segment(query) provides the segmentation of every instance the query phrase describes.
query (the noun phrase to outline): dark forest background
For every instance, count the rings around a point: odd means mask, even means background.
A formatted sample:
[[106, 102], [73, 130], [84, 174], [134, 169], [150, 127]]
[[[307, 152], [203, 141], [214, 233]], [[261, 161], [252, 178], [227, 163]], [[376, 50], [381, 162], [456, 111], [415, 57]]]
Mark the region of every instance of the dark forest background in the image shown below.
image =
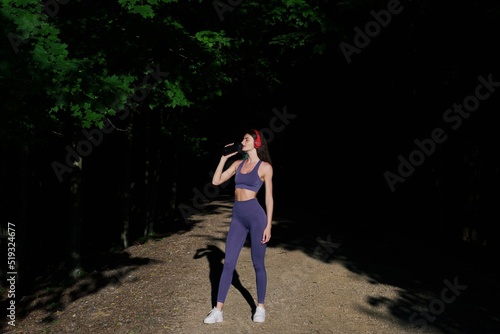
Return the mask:
[[[29, 293], [41, 281], [58, 271], [59, 284], [67, 284], [92, 270], [96, 257], [190, 227], [190, 215], [201, 210], [219, 194], [232, 194], [231, 187], [216, 189], [209, 184], [223, 145], [241, 139], [248, 128], [259, 128], [266, 134], [275, 169], [276, 218], [319, 213], [328, 219], [307, 223], [325, 229], [341, 226], [362, 233], [365, 226], [382, 234], [396, 232], [439, 246], [451, 253], [460, 248], [462, 256], [495, 261], [500, 241], [496, 227], [499, 221], [500, 175], [498, 116], [500, 96], [499, 50], [500, 6], [497, 1], [318, 1], [298, 0], [276, 1], [134, 1], [48, 1], [43, 4], [35, 1], [2, 1], [0, 20], [2, 35], [0, 53], [0, 149], [0, 201], [2, 284], [6, 283], [8, 223], [14, 224], [19, 293]], [[398, 174], [402, 159], [418, 164], [391, 188], [385, 176]], [[447, 140], [427, 147], [431, 153], [422, 153], [415, 140], [426, 142], [441, 127]], [[462, 117], [456, 112], [455, 105], [464, 105]], [[444, 115], [456, 117], [447, 123]]]

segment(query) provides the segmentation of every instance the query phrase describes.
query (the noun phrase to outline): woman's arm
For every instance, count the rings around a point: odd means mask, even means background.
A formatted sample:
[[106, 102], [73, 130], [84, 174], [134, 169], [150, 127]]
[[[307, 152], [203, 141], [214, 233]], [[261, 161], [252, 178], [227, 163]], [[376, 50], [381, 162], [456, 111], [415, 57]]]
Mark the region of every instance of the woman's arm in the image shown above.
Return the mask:
[[266, 243], [270, 240], [271, 236], [271, 232], [273, 213], [274, 208], [273, 187], [273, 180], [272, 182], [273, 174], [273, 169], [271, 164], [265, 163], [263, 170], [263, 174], [265, 187], [265, 204], [266, 208], [267, 224], [263, 234], [262, 243]]
[[217, 186], [225, 182], [230, 179], [233, 175], [235, 175], [237, 167], [242, 160], [238, 160], [233, 163], [229, 168], [224, 171], [223, 169], [229, 157], [230, 157], [236, 154], [237, 152], [234, 153], [226, 156], [221, 156], [219, 163], [214, 173], [212, 180], [212, 184]]

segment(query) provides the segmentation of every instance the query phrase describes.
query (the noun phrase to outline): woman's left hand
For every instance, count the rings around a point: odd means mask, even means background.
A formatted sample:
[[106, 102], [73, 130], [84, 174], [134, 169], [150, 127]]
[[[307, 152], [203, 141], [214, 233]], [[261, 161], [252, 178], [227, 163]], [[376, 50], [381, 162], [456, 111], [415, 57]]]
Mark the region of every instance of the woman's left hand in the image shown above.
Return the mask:
[[270, 227], [266, 227], [264, 231], [261, 243], [264, 244], [265, 244], [270, 240], [271, 236], [271, 227], [269, 226]]

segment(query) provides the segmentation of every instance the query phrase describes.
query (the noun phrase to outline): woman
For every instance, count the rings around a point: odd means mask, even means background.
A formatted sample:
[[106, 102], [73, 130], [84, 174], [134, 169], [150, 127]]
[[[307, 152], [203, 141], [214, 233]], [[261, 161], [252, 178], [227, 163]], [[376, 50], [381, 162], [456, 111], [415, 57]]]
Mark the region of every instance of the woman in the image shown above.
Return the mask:
[[[214, 323], [223, 321], [223, 305], [228, 292], [239, 255], [249, 233], [250, 234], [251, 246], [251, 256], [255, 271], [258, 303], [253, 318], [253, 322], [265, 322], [265, 299], [267, 283], [267, 276], [264, 261], [266, 246], [271, 236], [271, 227], [274, 204], [272, 184], [273, 169], [266, 141], [261, 132], [252, 128], [244, 134], [241, 150], [247, 157], [235, 161], [224, 171], [223, 169], [228, 159], [239, 152], [235, 152], [225, 156], [221, 156], [220, 161], [213, 176], [212, 183], [217, 186], [227, 181], [235, 175], [235, 199], [232, 214], [232, 218], [226, 241], [224, 265], [218, 288], [217, 303], [204, 320], [204, 323]], [[257, 194], [263, 184], [265, 187], [265, 212], [257, 198]]]

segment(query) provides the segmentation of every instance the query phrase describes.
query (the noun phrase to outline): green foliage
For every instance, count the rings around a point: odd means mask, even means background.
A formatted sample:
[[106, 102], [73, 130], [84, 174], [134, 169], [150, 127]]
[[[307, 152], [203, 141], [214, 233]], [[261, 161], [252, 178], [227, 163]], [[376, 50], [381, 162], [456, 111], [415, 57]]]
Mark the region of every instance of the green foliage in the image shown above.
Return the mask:
[[188, 101], [182, 89], [181, 85], [181, 81], [177, 80], [174, 82], [165, 79], [164, 84], [166, 88], [166, 95], [169, 97], [164, 106], [168, 108], [185, 107], [189, 107], [193, 102]]
[[[227, 37], [225, 31], [216, 32], [214, 31], [208, 31], [200, 31], [195, 34], [195, 38], [200, 42], [202, 46], [215, 51], [219, 50], [224, 50], [228, 51], [231, 44], [231, 39]], [[221, 56], [221, 53], [217, 54]]]
[[[311, 49], [315, 52], [322, 52], [323, 48], [318, 37], [331, 28], [318, 4], [301, 0], [273, 1], [266, 3], [255, 1], [245, 1], [229, 14], [234, 20], [226, 20], [223, 25], [218, 21], [216, 12], [207, 13], [205, 3], [199, 0], [188, 1], [168, 0], [124, 0], [90, 4], [84, 1], [73, 1], [59, 7], [54, 17], [44, 13], [42, 4], [36, 0], [26, 1], [3, 0], [1, 12], [8, 24], [5, 33], [14, 33], [23, 43], [19, 45], [17, 79], [11, 76], [12, 62], [2, 63], [0, 75], [14, 82], [23, 78], [36, 78], [17, 95], [35, 96], [41, 101], [32, 112], [46, 119], [45, 124], [51, 124], [63, 132], [103, 125], [103, 120], [128, 104], [134, 104], [133, 113], [153, 112], [172, 113], [174, 109], [191, 110], [196, 117], [174, 118], [190, 129], [195, 122], [203, 122], [207, 116], [199, 111], [209, 110], [211, 102], [227, 94], [235, 85], [250, 84], [262, 87], [263, 93], [270, 91], [280, 83], [277, 67], [284, 55], [289, 63], [293, 63], [289, 50]], [[135, 88], [144, 86], [143, 80], [148, 67], [153, 68], [158, 64], [171, 75], [159, 85], [150, 88], [145, 101], [135, 102], [130, 100]], [[196, 140], [192, 142], [185, 138], [185, 142], [195, 150], [199, 147]], [[36, 128], [35, 118], [33, 123], [30, 128]]]

